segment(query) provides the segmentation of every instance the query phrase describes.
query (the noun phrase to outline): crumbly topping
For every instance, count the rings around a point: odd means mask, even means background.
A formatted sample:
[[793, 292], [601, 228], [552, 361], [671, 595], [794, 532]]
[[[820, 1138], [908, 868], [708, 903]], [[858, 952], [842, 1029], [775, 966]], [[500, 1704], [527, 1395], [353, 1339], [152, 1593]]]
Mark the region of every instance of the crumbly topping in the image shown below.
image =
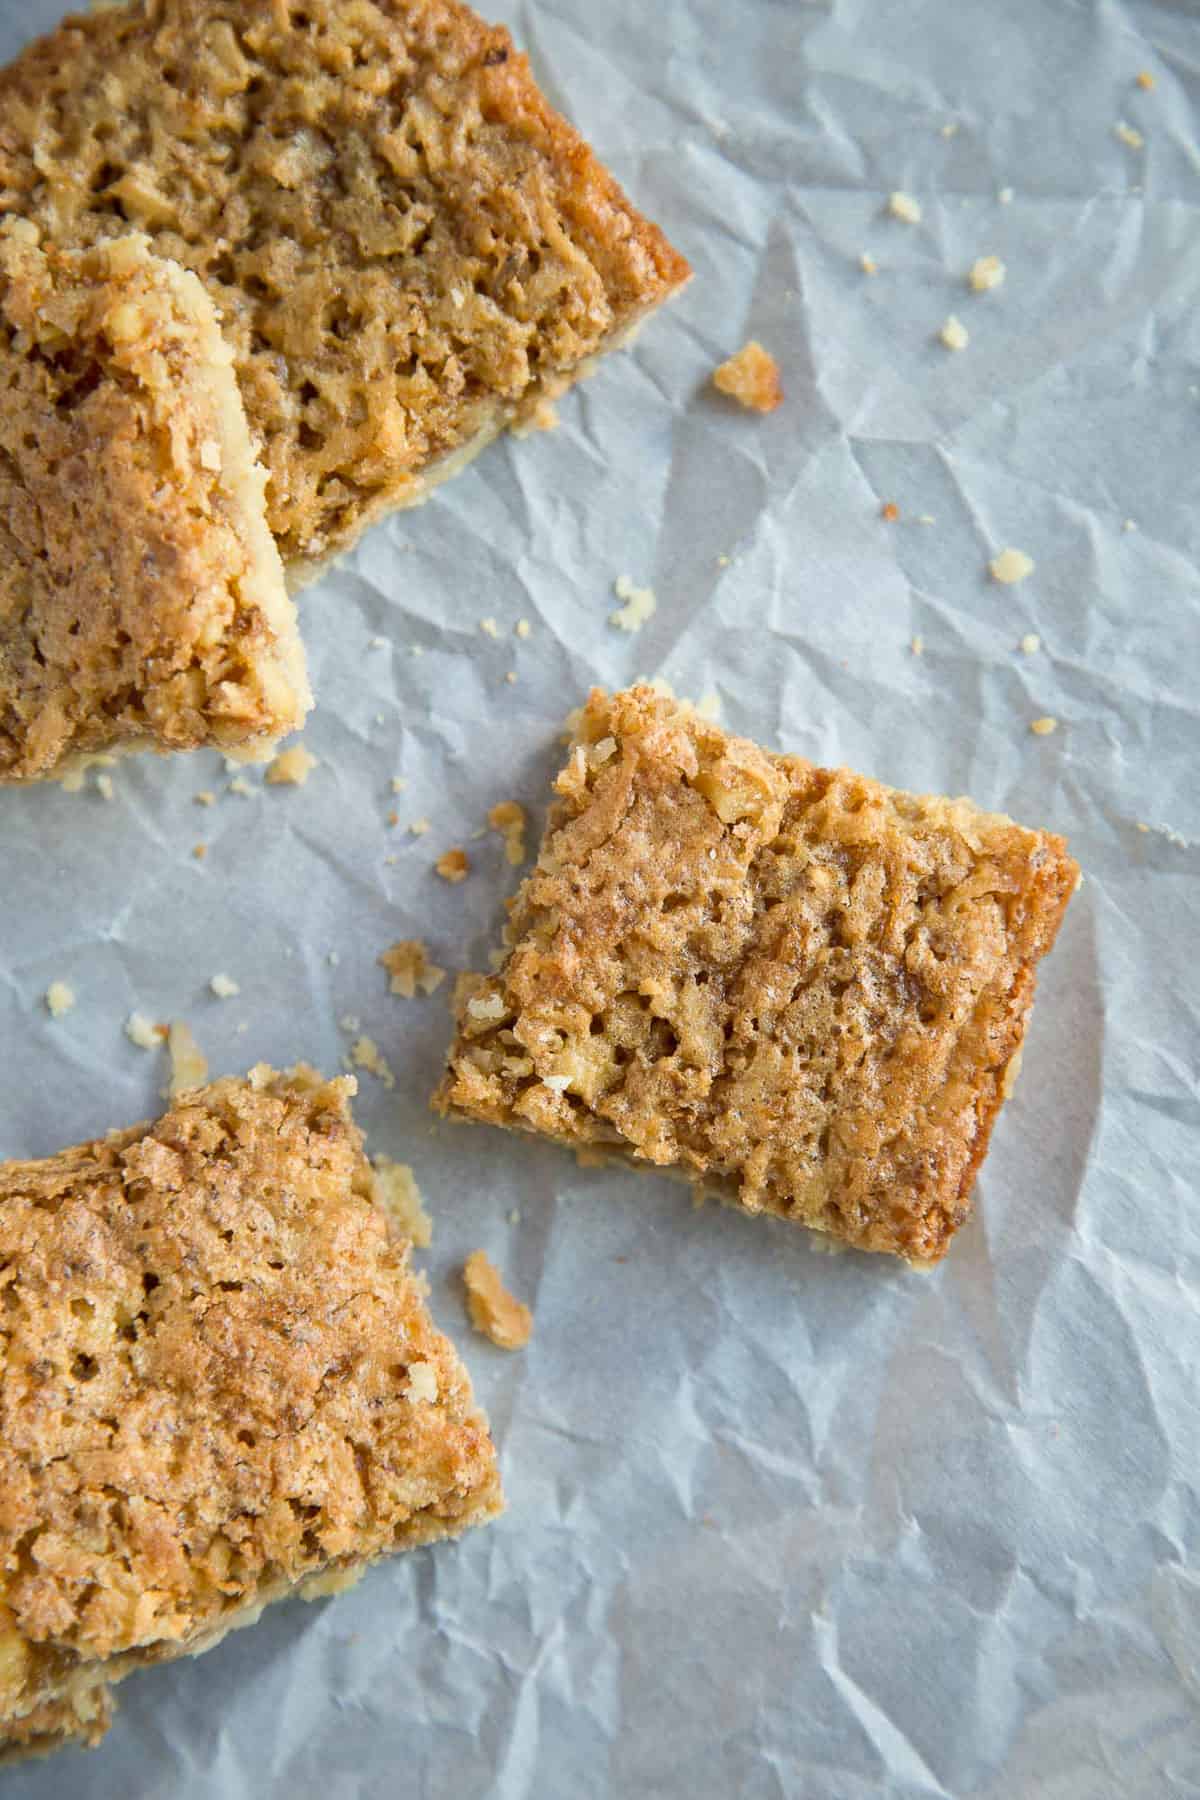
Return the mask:
[[453, 847], [444, 852], [436, 861], [435, 866], [436, 873], [448, 883], [456, 884], [465, 880], [470, 871], [470, 861], [466, 852], [460, 847]]
[[[940, 1256], [968, 1211], [970, 1191], [1000, 1100], [998, 1071], [1024, 1036], [1036, 961], [1049, 948], [1078, 873], [1061, 840], [953, 800], [900, 794], [858, 775], [768, 753], [643, 686], [611, 696], [594, 691], [580, 718], [537, 860], [511, 906], [507, 955], [497, 975], [465, 979], [457, 991], [458, 1034], [435, 1102], [442, 1110], [677, 1170], [755, 1211], [777, 1212], [860, 1245], [928, 1262]], [[616, 749], [597, 762], [591, 751], [611, 739]]]
[[433, 1327], [400, 1244], [389, 1234], [347, 1102], [352, 1082], [324, 1083], [309, 1069], [282, 1076], [260, 1067], [245, 1081], [224, 1081], [186, 1096], [161, 1118], [41, 1161], [0, 1166], [0, 1262], [6, 1270], [6, 1355], [1, 1369], [0, 1586], [4, 1714], [20, 1719], [58, 1699], [85, 1659], [116, 1679], [138, 1664], [181, 1652], [298, 1582], [416, 1543], [446, 1537], [500, 1510], [501, 1497], [492, 1444], [453, 1346]]
[[774, 411], [784, 398], [778, 366], [775, 360], [757, 340], [749, 340], [741, 349], [717, 368], [712, 377], [713, 384], [718, 390], [734, 399], [746, 409], [764, 413]]
[[0, 117], [6, 122], [0, 204], [75, 243], [109, 235], [121, 214], [203, 279], [222, 315], [253, 430], [264, 444], [269, 522], [286, 560], [311, 567], [345, 546], [369, 518], [420, 493], [424, 471], [467, 453], [496, 422], [520, 422], [688, 277], [688, 265], [634, 209], [575, 132], [550, 108], [505, 29], [489, 26], [456, 1], [307, 0], [302, 11], [267, 0], [195, 0], [186, 6], [111, 5], [70, 19], [0, 73]]
[[527, 818], [524, 810], [516, 801], [503, 801], [490, 808], [487, 818], [489, 827], [500, 834], [504, 841], [506, 860], [512, 866], [519, 866], [526, 858], [525, 834], [527, 826]]
[[381, 1154], [372, 1159], [375, 1181], [375, 1198], [384, 1210], [399, 1237], [421, 1248], [428, 1248], [432, 1241], [433, 1229], [432, 1222], [424, 1208], [422, 1197], [411, 1167]]
[[1000, 258], [994, 255], [989, 255], [978, 259], [974, 262], [968, 274], [968, 284], [973, 291], [980, 293], [991, 291], [1003, 285], [1006, 278], [1006, 266]]
[[944, 347], [952, 351], [962, 351], [968, 347], [970, 340], [968, 332], [956, 315], [950, 314], [946, 319], [939, 332], [939, 338]]
[[519, 1350], [527, 1345], [532, 1333], [532, 1314], [528, 1306], [516, 1300], [506, 1288], [499, 1273], [482, 1249], [476, 1249], [467, 1259], [463, 1272], [468, 1311], [472, 1325], [498, 1347], [507, 1350]]
[[51, 1016], [57, 1018], [72, 1010], [76, 1003], [76, 994], [69, 984], [60, 980], [54, 980], [48, 987], [44, 997], [46, 1007]]
[[608, 614], [610, 623], [631, 634], [637, 632], [654, 614], [657, 608], [657, 600], [654, 590], [648, 586], [638, 587], [628, 575], [619, 575], [614, 582], [614, 592], [624, 605]]
[[922, 218], [922, 210], [919, 202], [909, 194], [899, 190], [893, 192], [889, 197], [887, 211], [895, 218], [905, 223], [914, 224], [920, 223]]
[[413, 998], [418, 990], [428, 996], [438, 988], [445, 978], [446, 970], [429, 962], [426, 944], [419, 940], [399, 940], [379, 956], [378, 961], [388, 971], [390, 992], [405, 998]]
[[[43, 248], [0, 223], [0, 528], [0, 616], [8, 621], [0, 667], [0, 782], [29, 781], [66, 769], [69, 788], [98, 753], [118, 748], [188, 749], [204, 743], [231, 745], [274, 738], [298, 723], [310, 701], [294, 614], [263, 510], [264, 473], [255, 460], [230, 357], [211, 301], [193, 275], [149, 253], [143, 237], [117, 238], [87, 251]], [[11, 146], [18, 119], [41, 117], [44, 94], [29, 107], [0, 99], [8, 134], [0, 151], [0, 213], [11, 209]], [[214, 437], [224, 448], [221, 469], [206, 468], [198, 450]], [[41, 165], [51, 188], [49, 151]]]
[[240, 985], [226, 973], [216, 973], [210, 979], [209, 986], [214, 996], [219, 999], [226, 999], [240, 995]]
[[208, 1064], [189, 1026], [184, 1021], [176, 1020], [170, 1023], [167, 1033], [167, 1045], [170, 1062], [170, 1079], [164, 1097], [174, 1100], [187, 1091], [203, 1084], [208, 1077]]
[[267, 768], [265, 779], [268, 784], [304, 786], [314, 769], [319, 766], [319, 759], [313, 755], [301, 744], [296, 744], [277, 755]]
[[1003, 585], [1012, 585], [1027, 579], [1034, 571], [1036, 566], [1032, 558], [1022, 551], [1012, 548], [1006, 548], [990, 561], [988, 567], [992, 579]]

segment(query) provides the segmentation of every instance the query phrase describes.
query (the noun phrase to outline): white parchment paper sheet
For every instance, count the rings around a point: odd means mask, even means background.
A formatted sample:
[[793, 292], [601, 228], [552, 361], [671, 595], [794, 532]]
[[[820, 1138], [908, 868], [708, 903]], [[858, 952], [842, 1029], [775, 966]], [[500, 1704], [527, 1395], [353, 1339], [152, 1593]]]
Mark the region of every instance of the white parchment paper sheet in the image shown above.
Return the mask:
[[[1072, 0], [526, 0], [503, 11], [560, 103], [696, 264], [688, 294], [564, 406], [559, 432], [495, 448], [425, 508], [386, 523], [302, 602], [318, 706], [305, 740], [321, 762], [306, 788], [231, 795], [219, 759], [138, 760], [114, 771], [114, 795], [0, 794], [0, 1155], [37, 1155], [154, 1111], [165, 1069], [121, 1034], [128, 1012], [189, 1019], [216, 1073], [304, 1057], [335, 1070], [354, 1014], [393, 1064], [394, 1092], [364, 1075], [358, 1110], [375, 1149], [413, 1162], [437, 1225], [428, 1265], [437, 1317], [462, 1342], [498, 1435], [512, 1510], [459, 1547], [400, 1559], [333, 1604], [284, 1607], [204, 1660], [128, 1681], [107, 1747], [1, 1777], [11, 1800], [320, 1796], [322, 1800], [564, 1796], [1085, 1797], [1200, 1793], [1197, 1361], [1200, 633], [1199, 12], [1194, 4]], [[375, 957], [398, 936], [420, 936], [452, 968], [485, 959], [513, 881], [496, 838], [472, 841], [493, 802], [517, 797], [541, 820], [561, 716], [589, 685], [644, 673], [721, 697], [725, 721], [763, 740], [923, 790], [957, 792], [1068, 833], [1088, 876], [1043, 978], [1023, 1075], [978, 1186], [976, 1217], [932, 1277], [859, 1256], [816, 1256], [802, 1231], [693, 1207], [667, 1180], [580, 1169], [552, 1148], [432, 1124], [425, 1106], [449, 1032], [445, 1001], [392, 999]], [[483, 1244], [537, 1313], [529, 1352], [507, 1357], [466, 1330], [456, 1271]], [[751, 334], [779, 355], [788, 402], [767, 420], [741, 414], [707, 390], [708, 371]], [[659, 611], [636, 639], [607, 624], [618, 573], [655, 587]], [[54, 21], [55, 6], [0, 0], [0, 52]], [[1037, 573], [1016, 589], [988, 582], [986, 559], [1007, 544], [1030, 553]], [[973, 297], [963, 275], [985, 253], [1006, 261], [1005, 287]], [[436, 854], [466, 844], [473, 875], [451, 890], [431, 874]], [[40, 998], [54, 978], [77, 990], [75, 1011], [52, 1021]], [[893, 188], [920, 199], [919, 226], [885, 216]], [[961, 355], [935, 341], [951, 311], [971, 333]], [[219, 1003], [206, 985], [221, 970], [242, 992]]]

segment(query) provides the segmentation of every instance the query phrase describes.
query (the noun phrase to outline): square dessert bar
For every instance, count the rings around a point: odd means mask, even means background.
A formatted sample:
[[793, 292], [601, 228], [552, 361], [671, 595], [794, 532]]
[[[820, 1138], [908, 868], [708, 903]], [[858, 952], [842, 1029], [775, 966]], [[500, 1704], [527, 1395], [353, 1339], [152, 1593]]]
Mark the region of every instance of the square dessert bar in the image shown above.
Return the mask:
[[80, 252], [44, 247], [29, 220], [10, 220], [0, 232], [0, 783], [60, 774], [77, 757], [116, 749], [268, 746], [299, 724], [311, 702], [294, 610], [264, 512], [264, 473], [254, 455], [231, 361], [211, 300], [194, 275], [150, 253], [144, 238], [126, 236]]
[[1011, 1087], [1032, 1002], [1035, 963], [1050, 947], [1079, 874], [1062, 840], [956, 800], [910, 796], [854, 774], [763, 751], [644, 686], [610, 696], [594, 690], [582, 712], [536, 866], [512, 902], [507, 958], [497, 975], [460, 984], [457, 1035], [435, 1103], [441, 1110], [670, 1169], [754, 1212], [775, 1212], [868, 1250], [894, 1252], [917, 1264], [937, 1261], [968, 1214], [970, 1191], [1000, 1105]]
[[374, 515], [417, 500], [504, 426], [526, 422], [688, 278], [688, 266], [653, 225], [639, 215], [577, 134], [547, 103], [508, 34], [452, 0], [149, 0], [75, 15], [0, 72], [0, 210], [27, 215], [64, 243], [87, 242], [136, 226], [201, 277], [216, 301], [235, 354], [246, 409], [268, 464], [268, 520], [296, 580], [349, 543]]
[[108, 1721], [108, 1687], [136, 1667], [204, 1649], [284, 1595], [332, 1592], [379, 1555], [453, 1536], [499, 1512], [503, 1502], [489, 1430], [453, 1346], [432, 1325], [404, 1243], [392, 1239], [348, 1105], [353, 1080], [324, 1081], [304, 1067], [283, 1076], [261, 1066], [244, 1081], [226, 1080], [187, 1093], [160, 1119], [39, 1161], [0, 1164], [0, 1281], [5, 1354], [0, 1370], [0, 1750], [24, 1754], [75, 1736], [95, 1742]]

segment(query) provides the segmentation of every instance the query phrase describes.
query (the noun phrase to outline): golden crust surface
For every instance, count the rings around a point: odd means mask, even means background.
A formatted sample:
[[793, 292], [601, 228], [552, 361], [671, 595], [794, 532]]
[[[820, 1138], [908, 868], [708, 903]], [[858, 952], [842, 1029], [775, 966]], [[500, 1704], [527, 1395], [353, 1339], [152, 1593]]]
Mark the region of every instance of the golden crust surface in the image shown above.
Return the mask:
[[52, 774], [69, 758], [119, 747], [191, 748], [208, 742], [230, 747], [279, 736], [297, 725], [309, 701], [302, 654], [277, 552], [266, 529], [262, 472], [253, 455], [231, 361], [210, 300], [195, 277], [151, 254], [143, 238], [125, 237], [79, 253], [42, 247], [29, 221], [11, 221], [0, 237], [0, 781], [24, 781]]
[[453, 1345], [435, 1329], [407, 1263], [408, 1243], [391, 1237], [347, 1102], [353, 1082], [256, 1069], [246, 1081], [224, 1080], [182, 1096], [162, 1118], [45, 1160], [0, 1166], [0, 1265], [3, 1271], [4, 1362], [0, 1376], [0, 1719], [17, 1722], [93, 1683], [119, 1677], [134, 1665], [199, 1648], [258, 1605], [320, 1573], [457, 1533], [501, 1510], [493, 1444]]
[[688, 265], [632, 206], [576, 133], [548, 105], [507, 33], [453, 0], [150, 0], [71, 18], [0, 73], [0, 209], [31, 216], [60, 242], [89, 242], [133, 225], [151, 234], [158, 250], [196, 271], [214, 296], [234, 348], [248, 417], [266, 446], [269, 518], [286, 562], [310, 565], [342, 548], [372, 515], [417, 496], [423, 472], [504, 422], [519, 422], [688, 277]]
[[610, 696], [594, 690], [583, 713], [536, 866], [513, 901], [507, 962], [497, 975], [459, 983], [457, 1035], [435, 1103], [441, 1110], [670, 1168], [741, 1203], [795, 1219], [861, 1247], [928, 1263], [941, 1257], [969, 1209], [970, 1189], [1013, 1070], [1032, 1002], [1035, 963], [1050, 947], [1079, 873], [1062, 839], [977, 810], [969, 801], [910, 796], [849, 772], [767, 753], [643, 686]]

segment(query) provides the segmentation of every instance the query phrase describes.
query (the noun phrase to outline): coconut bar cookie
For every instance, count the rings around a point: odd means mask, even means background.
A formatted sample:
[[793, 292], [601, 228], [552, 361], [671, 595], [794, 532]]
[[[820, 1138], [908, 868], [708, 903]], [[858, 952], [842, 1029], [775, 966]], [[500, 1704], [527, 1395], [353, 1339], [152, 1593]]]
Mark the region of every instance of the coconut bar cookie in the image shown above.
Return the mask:
[[1061, 839], [954, 800], [906, 795], [844, 770], [821, 769], [795, 756], [771, 755], [645, 687], [610, 696], [595, 690], [583, 710], [536, 866], [514, 900], [501, 971], [460, 983], [457, 1034], [435, 1104], [442, 1110], [675, 1171], [751, 1211], [777, 1213], [858, 1246], [928, 1264], [940, 1258], [963, 1219], [996, 1115], [1013, 1079], [1032, 1002], [1035, 963], [1050, 947], [1079, 874]]
[[183, 749], [209, 743], [231, 750], [272, 742], [298, 724], [311, 703], [295, 618], [263, 509], [264, 473], [254, 456], [231, 362], [210, 299], [195, 276], [149, 253], [144, 237], [115, 238], [84, 252], [41, 247], [29, 221], [10, 221], [0, 236], [0, 782], [19, 782], [59, 773], [78, 756], [118, 749]]
[[0, 209], [27, 214], [63, 242], [88, 242], [136, 226], [206, 282], [234, 349], [247, 413], [268, 461], [268, 519], [296, 580], [350, 542], [374, 515], [417, 500], [503, 427], [533, 421], [541, 403], [559, 393], [688, 278], [688, 265], [631, 205], [579, 136], [547, 103], [509, 36], [454, 0], [155, 0], [74, 16], [0, 72]]
[[0, 1373], [0, 1746], [11, 1753], [42, 1749], [69, 1735], [95, 1740], [106, 1724], [107, 1688], [136, 1667], [205, 1649], [279, 1597], [334, 1591], [376, 1556], [456, 1535], [500, 1511], [502, 1498], [490, 1434], [453, 1347], [432, 1325], [403, 1240], [392, 1237], [347, 1103], [353, 1080], [326, 1082], [302, 1067], [285, 1076], [260, 1066], [244, 1081], [226, 1080], [187, 1093], [160, 1119], [39, 1161], [0, 1165], [0, 1239], [6, 1354]]

